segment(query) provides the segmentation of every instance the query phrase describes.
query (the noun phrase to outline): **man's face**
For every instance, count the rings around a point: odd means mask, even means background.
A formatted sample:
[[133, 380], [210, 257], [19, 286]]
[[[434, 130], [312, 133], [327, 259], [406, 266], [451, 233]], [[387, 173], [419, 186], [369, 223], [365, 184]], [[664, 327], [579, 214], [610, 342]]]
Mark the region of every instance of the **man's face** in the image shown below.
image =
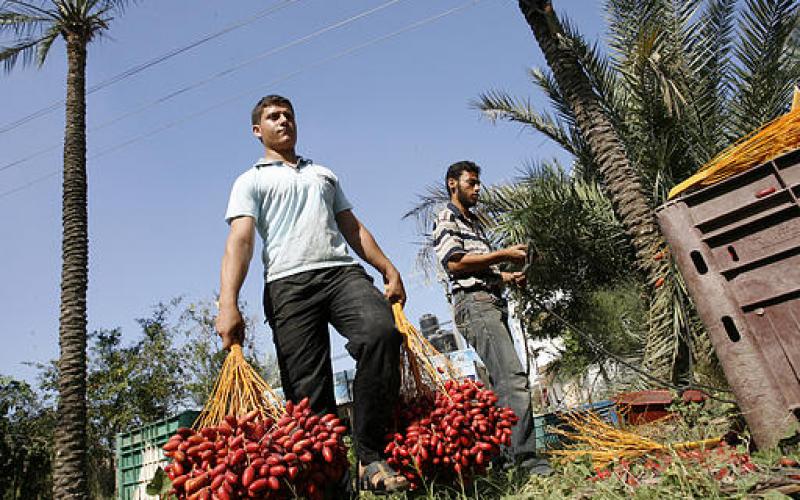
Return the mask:
[[451, 180], [455, 188], [458, 201], [466, 208], [470, 208], [476, 205], [478, 201], [481, 184], [478, 174], [473, 172], [463, 171], [460, 176], [457, 182], [452, 180]]
[[286, 105], [277, 104], [267, 106], [263, 109], [259, 123], [253, 126], [253, 134], [267, 147], [279, 151], [285, 151], [292, 150], [296, 144], [297, 136], [297, 129], [292, 109]]

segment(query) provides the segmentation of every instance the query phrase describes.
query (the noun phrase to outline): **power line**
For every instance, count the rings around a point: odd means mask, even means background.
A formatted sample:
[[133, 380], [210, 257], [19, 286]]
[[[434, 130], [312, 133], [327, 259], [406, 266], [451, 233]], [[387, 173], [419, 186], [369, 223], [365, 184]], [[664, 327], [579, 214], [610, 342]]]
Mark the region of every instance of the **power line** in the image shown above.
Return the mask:
[[[226, 27], [218, 31], [202, 37], [190, 43], [167, 52], [150, 60], [132, 67], [108, 79], [89, 87], [85, 93], [88, 95], [121, 81], [165, 61], [233, 31], [270, 15], [300, 0], [283, 0], [282, 4], [265, 9], [250, 17]], [[8, 132], [22, 125], [62, 107], [65, 103], [64, 99], [52, 103], [32, 113], [6, 125], [0, 127], [0, 134]], [[13, 164], [22, 163], [20, 161]]]
[[[93, 132], [107, 127], [141, 113], [153, 107], [161, 104], [192, 90], [196, 89], [222, 77], [227, 76], [251, 64], [296, 46], [300, 45], [328, 32], [345, 26], [389, 7], [404, 0], [390, 0], [378, 6], [365, 10], [355, 15], [327, 26], [275, 48], [270, 49], [216, 73], [166, 94], [131, 111], [118, 116], [95, 127], [91, 127], [86, 131]], [[0, 166], [0, 172], [33, 159], [60, 148], [61, 144], [54, 144], [4, 165]]]
[[[377, 37], [351, 47], [298, 69], [268, 82], [260, 84], [241, 93], [198, 111], [187, 115], [126, 141], [110, 147], [95, 154], [89, 156], [90, 160], [101, 157], [191, 120], [237, 100], [250, 95], [256, 90], [282, 82], [308, 70], [313, 69], [363, 49], [438, 20], [471, 7], [481, 2], [483, 0], [472, 0], [432, 16], [422, 19], [390, 33]], [[27, 183], [7, 191], [0, 193], [0, 199], [20, 191], [58, 174], [60, 170], [56, 169]]]
[[[704, 389], [711, 392], [716, 392], [731, 393], [731, 390], [692, 382], [682, 386], [655, 376], [605, 348], [601, 343], [597, 342], [591, 334], [584, 331], [557, 313], [548, 305], [543, 301], [534, 296], [528, 298], [535, 304], [554, 317], [571, 331], [578, 334], [589, 346], [596, 353], [601, 353], [614, 360], [618, 363], [635, 372], [642, 377], [664, 387], [668, 387], [675, 390], [680, 391], [693, 388]], [[737, 402], [707, 393], [709, 397], [724, 402], [737, 404]]]

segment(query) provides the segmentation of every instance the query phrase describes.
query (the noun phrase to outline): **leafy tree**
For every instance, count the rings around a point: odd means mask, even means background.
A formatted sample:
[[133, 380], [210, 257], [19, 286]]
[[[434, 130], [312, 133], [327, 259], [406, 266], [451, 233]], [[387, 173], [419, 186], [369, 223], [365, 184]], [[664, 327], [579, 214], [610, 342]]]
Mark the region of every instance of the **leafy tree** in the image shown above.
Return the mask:
[[53, 408], [41, 404], [37, 394], [29, 384], [4, 376], [0, 376], [0, 500], [51, 498], [52, 487], [52, 437], [56, 422], [56, 414]]
[[[219, 372], [226, 353], [220, 349], [221, 344], [213, 328], [212, 302], [206, 301], [184, 306], [181, 298], [156, 304], [148, 317], [136, 319], [140, 329], [135, 341], [125, 344], [121, 328], [96, 330], [89, 335], [88, 396], [88, 439], [89, 455], [88, 466], [89, 490], [93, 498], [108, 498], [114, 494], [115, 482], [114, 456], [116, 435], [192, 408], [201, 409]], [[58, 386], [58, 363], [40, 364], [40, 398], [44, 405], [51, 402]], [[278, 367], [273, 357], [261, 355], [251, 340], [245, 347], [247, 360], [263, 374], [275, 376]], [[250, 316], [246, 322], [252, 326], [254, 322]]]
[[[217, 377], [221, 370], [227, 353], [219, 349], [220, 341], [215, 329], [214, 322], [217, 312], [217, 307], [212, 301], [206, 300], [187, 305], [180, 316], [180, 327], [186, 340], [183, 349], [186, 358], [191, 361], [185, 365], [188, 378], [186, 387], [190, 400], [198, 407], [202, 407], [210, 395]], [[263, 357], [256, 347], [254, 332], [256, 328], [252, 315], [245, 318], [246, 328], [249, 333], [246, 338], [244, 348], [245, 358], [272, 387], [280, 387], [279, 371], [276, 358], [270, 355]], [[241, 310], [245, 310], [247, 304], [242, 304]]]
[[13, 37], [12, 45], [0, 47], [0, 59], [8, 72], [19, 62], [43, 64], [54, 42], [60, 37], [65, 41], [68, 66], [66, 89], [66, 122], [64, 148], [63, 173], [61, 310], [59, 333], [61, 353], [59, 391], [59, 425], [56, 432], [54, 491], [62, 498], [87, 498], [86, 456], [86, 294], [88, 278], [88, 219], [87, 215], [85, 74], [88, 43], [106, 31], [113, 16], [131, 2], [127, 0], [56, 0], [29, 2], [17, 0], [6, 0], [0, 4], [0, 34]]

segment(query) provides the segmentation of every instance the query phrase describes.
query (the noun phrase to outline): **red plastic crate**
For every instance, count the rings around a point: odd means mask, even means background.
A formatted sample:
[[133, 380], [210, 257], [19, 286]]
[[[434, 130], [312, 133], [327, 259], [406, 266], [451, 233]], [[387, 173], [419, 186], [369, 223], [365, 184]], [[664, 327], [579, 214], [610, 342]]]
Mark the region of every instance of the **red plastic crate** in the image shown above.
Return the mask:
[[725, 372], [758, 442], [775, 444], [775, 435], [784, 432], [800, 408], [800, 248], [800, 149], [772, 161], [667, 203], [657, 210], [658, 221], [719, 357], [723, 362]]

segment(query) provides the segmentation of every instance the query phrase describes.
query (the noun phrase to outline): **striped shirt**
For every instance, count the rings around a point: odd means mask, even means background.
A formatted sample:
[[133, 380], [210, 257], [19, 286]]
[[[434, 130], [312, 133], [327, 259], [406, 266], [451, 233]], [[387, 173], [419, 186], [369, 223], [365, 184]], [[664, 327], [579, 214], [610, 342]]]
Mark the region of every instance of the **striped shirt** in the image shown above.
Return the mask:
[[447, 207], [439, 213], [433, 227], [432, 237], [437, 259], [449, 277], [452, 292], [480, 290], [500, 295], [502, 290], [502, 279], [499, 271], [495, 265], [485, 271], [466, 273], [453, 273], [449, 271], [447, 264], [455, 255], [476, 254], [486, 254], [493, 251], [491, 246], [480, 223], [474, 215], [470, 213], [469, 218], [465, 217], [453, 203], [448, 203]]

